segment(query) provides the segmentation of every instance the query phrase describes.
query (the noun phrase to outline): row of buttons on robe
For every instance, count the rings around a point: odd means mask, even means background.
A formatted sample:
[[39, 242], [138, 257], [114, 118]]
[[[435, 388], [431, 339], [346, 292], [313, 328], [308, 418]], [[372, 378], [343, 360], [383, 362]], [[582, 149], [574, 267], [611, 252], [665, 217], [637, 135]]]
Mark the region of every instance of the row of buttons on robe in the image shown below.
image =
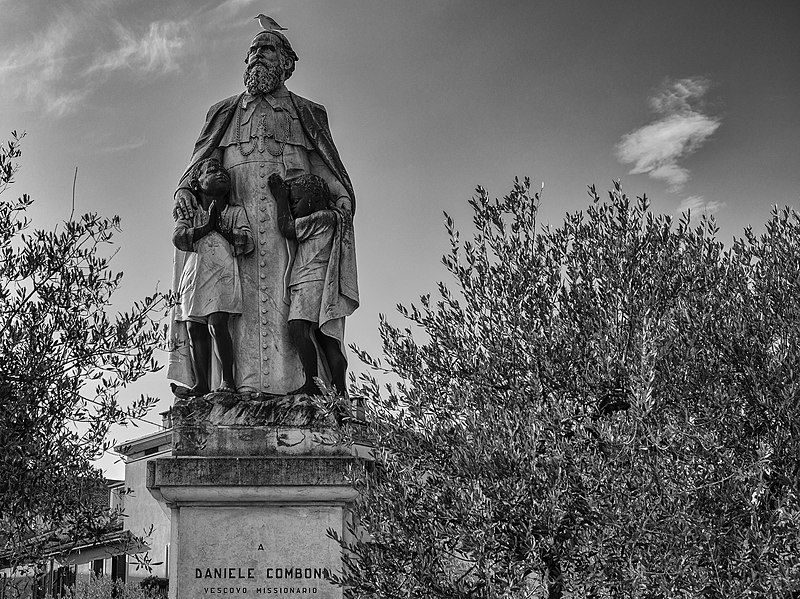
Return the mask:
[[[259, 198], [260, 202], [259, 208], [261, 214], [259, 219], [261, 224], [260, 233], [261, 233], [260, 242], [261, 248], [260, 252], [261, 257], [266, 256], [266, 251], [263, 247], [266, 243], [264, 236], [266, 233], [265, 225], [267, 220], [266, 215], [266, 207], [267, 197], [263, 196]], [[262, 190], [266, 189], [266, 163], [261, 161], [259, 176], [261, 180], [259, 186]], [[263, 293], [261, 297], [262, 301], [261, 312], [263, 316], [267, 313], [267, 309], [263, 304], [268, 300], [266, 292], [268, 287], [263, 283], [261, 289]], [[269, 348], [269, 344], [266, 339], [268, 332], [265, 327], [261, 329], [261, 334], [263, 338], [262, 346], [265, 350]], [[266, 388], [266, 373], [262, 368], [262, 386]], [[268, 323], [267, 319], [262, 317], [261, 323], [263, 327]], [[262, 359], [264, 363], [268, 362], [267, 354], [263, 354]], [[261, 259], [260, 267], [266, 267], [266, 261]], [[266, 279], [266, 274], [262, 272], [260, 275], [261, 279]]]

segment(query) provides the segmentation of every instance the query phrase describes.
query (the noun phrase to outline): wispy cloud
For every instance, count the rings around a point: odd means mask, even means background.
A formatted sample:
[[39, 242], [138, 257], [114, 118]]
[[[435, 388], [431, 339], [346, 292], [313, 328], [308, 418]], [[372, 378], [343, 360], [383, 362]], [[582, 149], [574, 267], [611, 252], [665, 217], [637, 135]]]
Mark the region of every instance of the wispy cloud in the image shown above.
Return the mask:
[[185, 52], [189, 41], [187, 22], [157, 21], [150, 24], [147, 31], [138, 36], [132, 31], [117, 21], [113, 25], [118, 44], [114, 50], [99, 53], [95, 60], [86, 71], [86, 75], [101, 71], [109, 72], [124, 69], [129, 69], [144, 74], [160, 73], [164, 74], [178, 69], [180, 56]]
[[225, 0], [215, 9], [216, 11], [234, 15], [238, 14], [238, 11], [255, 3], [257, 0]]
[[35, 9], [43, 28], [0, 40], [0, 102], [19, 102], [44, 115], [60, 117], [82, 109], [90, 104], [92, 96], [99, 90], [122, 77], [131, 75], [153, 77], [179, 72], [202, 40], [209, 32], [239, 27], [257, 13], [257, 0], [223, 0], [217, 3], [200, 3], [192, 12], [187, 8], [178, 20], [164, 15], [174, 11], [164, 8], [164, 3], [155, 3], [146, 11], [150, 16], [120, 0], [71, 0]]
[[180, 21], [158, 20], [145, 21], [144, 25], [134, 28], [124, 25], [124, 20], [110, 14], [114, 8], [107, 0], [81, 0], [51, 11], [43, 29], [10, 47], [0, 44], [0, 98], [6, 101], [19, 101], [47, 115], [58, 117], [74, 112], [87, 104], [87, 98], [109, 81], [113, 73], [126, 70], [139, 75], [156, 76], [176, 71], [195, 44], [195, 39], [199, 34], [188, 18]]
[[48, 98], [48, 102], [44, 102], [44, 106], [47, 112], [53, 116], [57, 117], [61, 117], [74, 112], [84, 103], [91, 90], [87, 89], [79, 90], [62, 90], [54, 94], [52, 98]]
[[710, 82], [702, 76], [677, 80], [665, 80], [661, 87], [648, 101], [651, 107], [660, 117], [652, 122], [623, 136], [615, 148], [617, 157], [620, 162], [633, 165], [630, 174], [645, 174], [654, 179], [664, 181], [672, 192], [680, 191], [690, 177], [689, 170], [680, 165], [679, 161], [691, 154], [703, 145], [721, 124], [721, 119], [703, 114], [703, 99], [710, 86]]
[[713, 200], [707, 200], [702, 196], [693, 195], [682, 200], [676, 211], [678, 213], [682, 213], [690, 210], [693, 215], [698, 215], [702, 213], [711, 214], [717, 212], [720, 208], [724, 207], [727, 203]]
[[147, 142], [147, 138], [143, 135], [138, 138], [132, 140], [121, 144], [105, 146], [103, 149], [103, 153], [116, 153], [134, 150], [144, 146]]
[[[256, 7], [258, 0], [224, 0], [222, 3], [209, 9], [204, 8], [199, 11], [197, 16], [197, 20], [200, 25], [207, 23], [213, 23], [214, 30], [221, 31], [235, 29], [241, 26], [242, 23], [251, 20], [258, 13], [260, 9]], [[279, 13], [274, 11], [266, 13], [274, 17], [279, 17]]]
[[81, 23], [77, 15], [66, 12], [61, 17], [51, 22], [45, 30], [34, 39], [9, 51], [0, 61], [0, 87], [8, 96], [22, 100], [30, 105], [43, 108], [47, 113], [59, 116], [69, 113], [85, 98], [86, 91], [61, 84], [72, 67], [73, 59], [67, 49], [79, 35]]

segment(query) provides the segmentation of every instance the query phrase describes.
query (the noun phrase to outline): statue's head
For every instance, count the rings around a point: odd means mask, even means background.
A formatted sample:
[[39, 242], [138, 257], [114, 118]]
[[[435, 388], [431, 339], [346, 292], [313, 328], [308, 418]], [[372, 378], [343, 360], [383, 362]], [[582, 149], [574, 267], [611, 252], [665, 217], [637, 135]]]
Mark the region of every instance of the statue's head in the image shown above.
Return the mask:
[[319, 176], [312, 174], [305, 174], [288, 182], [290, 189], [290, 206], [293, 217], [298, 218], [305, 217], [318, 211], [327, 209], [331, 201], [331, 195], [327, 183]]
[[292, 75], [298, 58], [286, 37], [278, 31], [261, 31], [253, 40], [249, 48], [245, 59], [246, 67], [244, 74], [244, 84], [250, 94], [272, 92]]
[[208, 158], [198, 162], [194, 167], [191, 172], [189, 180], [189, 186], [194, 190], [203, 193], [215, 196], [223, 196], [227, 197], [230, 191], [230, 177], [227, 171], [217, 158]]

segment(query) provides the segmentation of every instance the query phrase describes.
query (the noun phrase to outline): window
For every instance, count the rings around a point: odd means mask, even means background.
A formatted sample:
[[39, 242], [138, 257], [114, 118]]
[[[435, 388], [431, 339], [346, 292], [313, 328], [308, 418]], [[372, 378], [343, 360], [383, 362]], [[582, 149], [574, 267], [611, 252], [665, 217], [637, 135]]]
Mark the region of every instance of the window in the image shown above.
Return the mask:
[[124, 582], [126, 578], [127, 561], [127, 557], [126, 554], [115, 556], [112, 558], [111, 569], [111, 577], [113, 581], [118, 579]]
[[92, 561], [92, 572], [95, 577], [99, 577], [103, 575], [104, 571], [104, 559], [97, 559]]

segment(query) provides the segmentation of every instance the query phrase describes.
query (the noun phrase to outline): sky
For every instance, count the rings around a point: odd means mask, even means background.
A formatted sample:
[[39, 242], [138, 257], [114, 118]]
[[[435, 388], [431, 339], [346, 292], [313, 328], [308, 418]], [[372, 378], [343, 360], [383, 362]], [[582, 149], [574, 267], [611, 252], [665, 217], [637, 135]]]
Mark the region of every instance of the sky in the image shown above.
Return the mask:
[[[630, 196], [648, 195], [653, 211], [676, 215], [683, 209], [714, 214], [727, 242], [749, 225], [763, 226], [773, 204], [800, 209], [800, 5], [797, 0], [611, 0], [597, 1], [357, 0], [60, 0], [0, 0], [0, 140], [8, 139], [12, 130], [25, 131], [21, 169], [6, 196], [32, 195], [34, 227], [50, 228], [70, 215], [76, 166], [75, 210], [122, 217], [113, 267], [125, 275], [116, 299], [121, 309], [156, 290], [169, 289], [172, 267], [172, 197], [210, 105], [241, 91], [245, 52], [260, 27], [253, 17], [262, 11], [280, 22], [300, 58], [288, 89], [326, 106], [335, 143], [354, 184], [357, 204], [355, 224], [361, 307], [347, 322], [347, 340], [379, 356], [378, 314], [402, 324], [394, 305], [410, 303], [448, 279], [439, 259], [448, 250], [442, 212], [451, 213], [464, 236], [472, 226], [468, 201], [480, 184], [493, 196], [505, 196], [517, 175], [545, 185], [540, 219], [555, 226], [588, 204], [587, 184], [605, 190], [619, 177]], [[143, 392], [163, 398], [150, 420], [172, 403], [163, 371], [130, 390], [131, 398]], [[137, 429], [115, 430], [118, 442], [156, 429], [143, 421]], [[112, 455], [100, 462], [110, 476], [122, 477], [122, 465]]]

